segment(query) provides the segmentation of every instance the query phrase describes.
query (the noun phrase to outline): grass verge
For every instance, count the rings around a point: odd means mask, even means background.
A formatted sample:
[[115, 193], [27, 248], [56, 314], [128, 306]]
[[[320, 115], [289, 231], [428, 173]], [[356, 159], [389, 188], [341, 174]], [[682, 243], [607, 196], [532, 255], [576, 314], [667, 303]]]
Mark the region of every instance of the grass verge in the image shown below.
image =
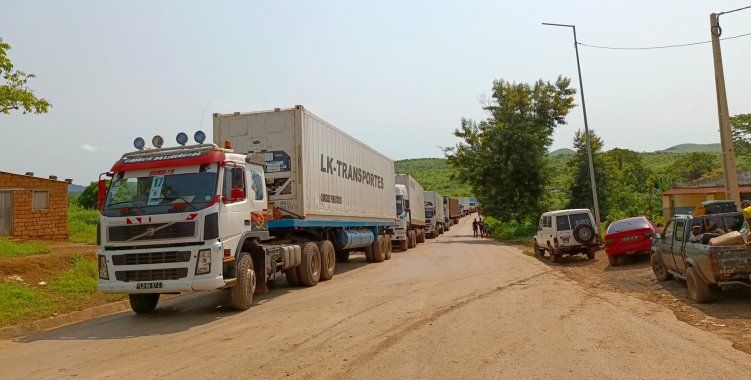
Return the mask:
[[80, 255], [74, 255], [72, 259], [73, 263], [73, 267], [68, 271], [50, 281], [45, 287], [47, 291], [64, 296], [70, 296], [79, 299], [89, 299], [91, 295], [97, 290], [97, 263]]
[[56, 308], [56, 303], [41, 291], [33, 289], [23, 284], [10, 282], [8, 283], [0, 283], [0, 326], [12, 325], [14, 323], [35, 317], [40, 318], [55, 314]]
[[46, 254], [50, 252], [49, 247], [41, 243], [29, 242], [16, 242], [5, 239], [0, 239], [0, 257], [16, 257], [42, 254]]
[[529, 223], [507, 222], [502, 222], [490, 216], [484, 217], [484, 222], [489, 225], [491, 236], [497, 239], [505, 242], [517, 244], [532, 245], [533, 243], [533, 238], [536, 232], [536, 226]]
[[74, 204], [70, 204], [68, 211], [69, 241], [73, 242], [91, 244], [96, 244], [96, 229], [100, 214], [96, 209], [86, 209]]

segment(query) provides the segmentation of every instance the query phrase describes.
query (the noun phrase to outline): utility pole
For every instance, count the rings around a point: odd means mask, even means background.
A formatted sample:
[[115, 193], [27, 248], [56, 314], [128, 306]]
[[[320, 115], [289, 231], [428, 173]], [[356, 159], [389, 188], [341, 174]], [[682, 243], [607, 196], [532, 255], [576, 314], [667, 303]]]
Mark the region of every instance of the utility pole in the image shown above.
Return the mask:
[[578, 74], [581, 95], [585, 132], [585, 141], [587, 150], [590, 178], [592, 191], [595, 221], [597, 225], [598, 233], [599, 233], [601, 222], [599, 208], [593, 163], [593, 158], [591, 144], [591, 137], [589, 132], [583, 86], [578, 49], [578, 43], [576, 34], [575, 25], [558, 24], [550, 23], [541, 23], [544, 25], [549, 26], [570, 27], [573, 31]]
[[720, 42], [720, 36], [722, 31], [719, 25], [719, 14], [713, 13], [710, 16], [712, 50], [713, 52], [718, 113], [721, 141], [723, 156], [723, 165], [725, 180], [725, 190], [727, 199], [734, 201], [737, 207], [741, 205], [738, 183], [735, 152], [731, 132], [728, 107], [725, 84]]

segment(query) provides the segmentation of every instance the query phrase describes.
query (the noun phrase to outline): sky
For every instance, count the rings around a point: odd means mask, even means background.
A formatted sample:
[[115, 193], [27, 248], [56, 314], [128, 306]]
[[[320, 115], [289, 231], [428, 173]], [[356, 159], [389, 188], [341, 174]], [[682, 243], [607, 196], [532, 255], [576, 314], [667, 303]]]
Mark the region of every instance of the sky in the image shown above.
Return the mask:
[[[17, 69], [36, 74], [28, 85], [53, 105], [47, 115], [0, 114], [0, 171], [70, 178], [80, 185], [95, 180], [126, 151], [132, 151], [134, 138], [161, 135], [170, 145], [177, 133], [203, 130], [212, 138], [212, 113], [249, 112], [300, 105], [393, 159], [443, 157], [442, 148], [459, 142], [452, 134], [463, 118], [486, 119], [480, 100], [490, 92], [494, 79], [515, 82], [554, 81], [558, 75], [568, 76], [579, 89], [572, 31], [568, 28], [544, 27], [541, 22], [575, 24], [580, 43], [620, 47], [639, 47], [696, 42], [710, 40], [709, 14], [751, 5], [751, 1], [462, 1], [184, 1], [5, 1], [0, 13], [0, 37], [12, 46], [9, 55]], [[589, 126], [604, 140], [606, 150], [616, 147], [650, 152], [682, 143], [719, 143], [718, 123], [711, 44], [671, 49], [628, 51], [579, 47]], [[751, 113], [751, 36], [721, 42], [730, 114]], [[555, 133], [552, 149], [571, 147], [575, 131], [583, 126], [581, 107], [576, 107]], [[721, 16], [723, 38], [751, 32], [751, 9]]]

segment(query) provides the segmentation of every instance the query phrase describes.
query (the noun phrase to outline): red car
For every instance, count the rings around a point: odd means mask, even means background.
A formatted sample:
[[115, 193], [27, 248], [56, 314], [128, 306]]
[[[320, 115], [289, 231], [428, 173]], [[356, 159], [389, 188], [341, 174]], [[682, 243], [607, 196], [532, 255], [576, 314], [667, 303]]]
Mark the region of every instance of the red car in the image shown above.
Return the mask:
[[610, 265], [615, 266], [619, 264], [625, 255], [636, 254], [644, 254], [648, 255], [651, 253], [652, 239], [655, 233], [655, 229], [651, 222], [645, 217], [635, 217], [626, 219], [615, 221], [608, 226], [605, 237], [605, 249]]

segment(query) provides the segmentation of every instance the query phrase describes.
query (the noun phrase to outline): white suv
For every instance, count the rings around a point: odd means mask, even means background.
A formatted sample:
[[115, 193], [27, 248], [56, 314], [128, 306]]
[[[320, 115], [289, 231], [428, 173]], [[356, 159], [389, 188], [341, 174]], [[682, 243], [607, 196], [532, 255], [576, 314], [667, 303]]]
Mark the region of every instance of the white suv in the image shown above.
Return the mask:
[[550, 252], [551, 262], [559, 262], [562, 255], [571, 255], [581, 253], [585, 253], [588, 259], [593, 259], [599, 247], [600, 239], [591, 211], [587, 209], [568, 209], [544, 213], [540, 218], [537, 232], [534, 237], [534, 250], [537, 255], [544, 256], [546, 250]]

